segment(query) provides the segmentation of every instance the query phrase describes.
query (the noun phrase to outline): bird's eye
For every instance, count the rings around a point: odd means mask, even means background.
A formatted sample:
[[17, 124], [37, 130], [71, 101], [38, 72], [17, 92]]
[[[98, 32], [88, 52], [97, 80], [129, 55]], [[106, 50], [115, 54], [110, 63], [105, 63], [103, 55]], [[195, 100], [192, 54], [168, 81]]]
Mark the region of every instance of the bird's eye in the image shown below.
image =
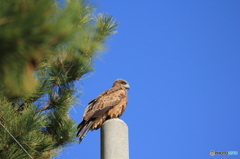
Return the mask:
[[126, 83], [127, 82], [123, 81], [120, 83], [125, 85]]

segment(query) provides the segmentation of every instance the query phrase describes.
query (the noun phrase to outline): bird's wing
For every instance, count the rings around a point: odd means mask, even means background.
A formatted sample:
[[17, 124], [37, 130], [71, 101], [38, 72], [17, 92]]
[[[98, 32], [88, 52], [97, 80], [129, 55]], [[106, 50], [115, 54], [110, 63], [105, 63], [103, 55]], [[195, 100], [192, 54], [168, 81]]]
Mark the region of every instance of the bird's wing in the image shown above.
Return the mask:
[[101, 116], [113, 107], [120, 103], [123, 98], [127, 96], [126, 91], [127, 90], [121, 89], [116, 90], [112, 91], [111, 89], [109, 90], [104, 92], [98, 97], [90, 102], [88, 107], [86, 109], [84, 115], [84, 120], [87, 121], [91, 119], [92, 118], [96, 118]]

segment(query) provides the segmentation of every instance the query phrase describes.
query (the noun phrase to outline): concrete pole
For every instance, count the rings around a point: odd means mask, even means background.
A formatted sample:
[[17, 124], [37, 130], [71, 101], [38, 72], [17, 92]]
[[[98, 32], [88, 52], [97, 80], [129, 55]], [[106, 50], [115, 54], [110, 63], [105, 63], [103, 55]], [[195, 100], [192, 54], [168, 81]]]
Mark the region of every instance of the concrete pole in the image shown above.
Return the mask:
[[129, 159], [129, 153], [128, 134], [128, 128], [127, 124], [123, 121], [117, 118], [113, 118], [104, 122], [101, 128], [101, 159]]

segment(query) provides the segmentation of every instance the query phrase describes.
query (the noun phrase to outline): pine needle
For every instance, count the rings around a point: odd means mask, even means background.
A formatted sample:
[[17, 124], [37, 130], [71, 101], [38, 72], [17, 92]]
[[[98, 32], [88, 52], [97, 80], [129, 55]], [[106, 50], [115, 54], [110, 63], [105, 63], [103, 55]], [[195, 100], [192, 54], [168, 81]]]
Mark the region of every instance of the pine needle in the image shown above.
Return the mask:
[[2, 125], [1, 121], [0, 123], [1, 125], [8, 133], [16, 142], [26, 153], [31, 159], [33, 159], [33, 158], [27, 151], [17, 140], [8, 130], [4, 125]]

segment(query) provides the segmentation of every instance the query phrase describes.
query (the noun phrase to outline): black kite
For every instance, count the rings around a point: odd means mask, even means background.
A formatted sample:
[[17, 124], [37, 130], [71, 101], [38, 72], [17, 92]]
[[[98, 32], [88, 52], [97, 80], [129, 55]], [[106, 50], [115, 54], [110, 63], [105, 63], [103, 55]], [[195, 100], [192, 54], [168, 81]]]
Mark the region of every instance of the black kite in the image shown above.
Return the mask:
[[105, 91], [99, 95], [99, 96], [88, 103], [88, 107], [86, 108], [83, 116], [83, 120], [78, 126], [78, 130], [77, 137], [81, 137], [79, 139], [80, 143], [89, 130], [95, 130], [101, 127], [102, 125], [107, 119], [116, 118], [120, 117], [123, 113], [126, 108], [126, 107], [128, 100], [127, 90], [125, 90], [130, 88], [130, 87], [127, 81], [126, 81], [122, 79], [117, 79], [114, 83], [111, 89]]

